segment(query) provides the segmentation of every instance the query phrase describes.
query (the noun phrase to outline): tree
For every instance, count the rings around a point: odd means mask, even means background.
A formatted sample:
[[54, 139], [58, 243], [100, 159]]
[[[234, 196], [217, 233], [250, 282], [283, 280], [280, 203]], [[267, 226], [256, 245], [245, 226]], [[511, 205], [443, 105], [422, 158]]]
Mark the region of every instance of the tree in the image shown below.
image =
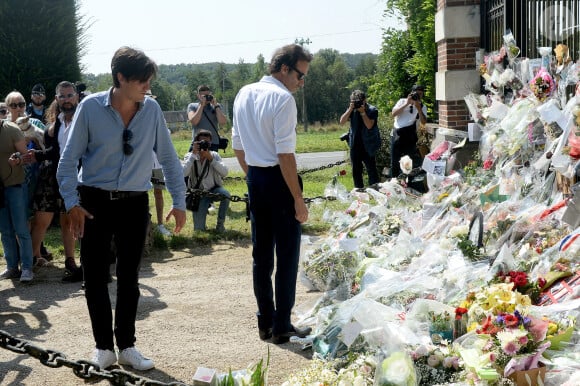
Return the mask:
[[85, 43], [84, 29], [88, 26], [79, 13], [79, 3], [75, 0], [53, 0], [49, 1], [27, 0], [2, 0], [0, 4], [0, 60], [2, 67], [0, 74], [0, 96], [4, 97], [10, 91], [19, 89], [26, 97], [34, 84], [42, 83], [47, 91], [47, 99], [51, 101], [56, 86], [60, 81], [67, 80], [74, 82], [81, 79], [80, 59]]
[[257, 58], [257, 60], [253, 67], [253, 73], [252, 82], [256, 82], [260, 80], [262, 77], [268, 73], [268, 71], [263, 54], [259, 54]]
[[[353, 75], [352, 71], [348, 66], [338, 51], [331, 49], [324, 49], [316, 53], [311, 63], [306, 83], [308, 119], [310, 123], [317, 122], [336, 122], [345, 109], [348, 104], [350, 92], [348, 85], [353, 79]], [[301, 99], [297, 92], [297, 100]]]

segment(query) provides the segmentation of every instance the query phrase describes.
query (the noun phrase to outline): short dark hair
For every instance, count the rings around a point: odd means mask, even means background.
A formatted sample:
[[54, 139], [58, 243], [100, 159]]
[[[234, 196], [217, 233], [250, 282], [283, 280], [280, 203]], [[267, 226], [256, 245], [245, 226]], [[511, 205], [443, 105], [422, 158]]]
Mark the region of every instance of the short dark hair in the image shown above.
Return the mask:
[[425, 91], [425, 87], [423, 85], [417, 84], [412, 87], [412, 91], [423, 91], [423, 92]]
[[361, 101], [366, 99], [366, 95], [365, 92], [362, 91], [357, 89], [358, 90], [354, 90], [351, 94], [351, 98], [350, 96], [351, 101]]
[[120, 85], [117, 75], [122, 74], [126, 80], [131, 81], [136, 80], [142, 82], [149, 80], [152, 77], [156, 76], [158, 69], [156, 63], [147, 56], [144, 52], [127, 46], [123, 46], [116, 51], [111, 62], [111, 67], [113, 82], [114, 86], [118, 88]]
[[197, 89], [197, 93], [199, 93], [203, 91], [211, 91], [210, 87], [206, 85], [199, 85]]
[[60, 81], [62, 82], [58, 83], [55, 89], [55, 94], [58, 94], [58, 90], [61, 88], [72, 88], [75, 90], [75, 94], [77, 91], [77, 87], [72, 83], [68, 81]]
[[272, 57], [271, 61], [269, 65], [269, 70], [270, 74], [277, 73], [281, 71], [282, 65], [285, 65], [289, 67], [294, 67], [298, 61], [302, 61], [311, 62], [313, 57], [311, 53], [298, 44], [290, 44], [277, 49], [274, 53]]
[[210, 131], [202, 129], [195, 135], [195, 141], [199, 141], [199, 137], [203, 136], [207, 136], [211, 138], [210, 139], [212, 138], [212, 133]]

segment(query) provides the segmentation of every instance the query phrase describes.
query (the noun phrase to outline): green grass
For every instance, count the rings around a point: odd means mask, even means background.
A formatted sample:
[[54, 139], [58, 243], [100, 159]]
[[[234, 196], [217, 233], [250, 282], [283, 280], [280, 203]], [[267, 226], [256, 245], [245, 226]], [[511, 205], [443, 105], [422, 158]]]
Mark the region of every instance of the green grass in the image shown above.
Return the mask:
[[[322, 127], [309, 127], [309, 132], [304, 132], [303, 128], [298, 129], [296, 152], [299, 153], [325, 152], [334, 151], [343, 151], [347, 149], [347, 144], [339, 139], [340, 135], [348, 131], [348, 125], [342, 125], [335, 124]], [[191, 143], [191, 138], [192, 134], [191, 130], [181, 130], [172, 133], [172, 138], [177, 154], [182, 158], [187, 152]], [[224, 153], [221, 149], [219, 153], [222, 158], [235, 156], [230, 144]], [[231, 139], [231, 131], [228, 130], [221, 133], [222, 136]]]
[[[207, 218], [207, 225], [208, 231], [194, 232], [192, 214], [188, 210], [186, 226], [178, 235], [166, 238], [156, 233], [153, 242], [154, 249], [186, 249], [221, 241], [228, 241], [244, 244], [250, 244], [250, 224], [246, 220], [246, 210], [244, 202], [231, 202], [226, 221], [226, 232], [222, 234], [213, 231], [216, 224], [217, 212], [210, 213]], [[344, 126], [333, 125], [322, 127], [310, 127], [308, 132], [299, 129], [297, 140], [297, 153], [329, 151], [346, 151], [346, 144], [339, 140], [340, 135], [348, 129]], [[304, 197], [311, 198], [324, 195], [324, 190], [327, 184], [342, 170], [346, 170], [347, 174], [338, 178], [348, 191], [352, 190], [353, 184], [350, 166], [346, 163], [341, 165], [314, 172], [303, 174], [304, 190]], [[313, 203], [309, 204], [310, 215], [308, 220], [303, 227], [304, 234], [316, 235], [325, 233], [330, 226], [321, 219], [325, 210], [345, 210], [349, 204], [337, 201], [323, 200], [319, 203]], [[64, 252], [58, 227], [51, 227], [48, 231], [44, 241], [45, 245], [53, 254], [57, 262], [64, 263]], [[242, 172], [231, 172], [226, 180], [224, 185], [232, 195], [243, 198], [247, 190]], [[172, 134], [173, 143], [179, 156], [183, 157], [189, 147], [191, 139], [191, 130], [182, 130]], [[170, 209], [172, 201], [168, 192], [164, 190], [164, 199], [165, 203], [164, 216]], [[152, 216], [152, 222], [156, 225], [154, 201], [151, 190], [150, 195], [150, 212]], [[230, 146], [225, 153], [220, 150], [220, 156], [225, 157], [235, 157]], [[174, 223], [172, 218], [167, 225], [171, 231], [174, 227]], [[77, 249], [77, 259], [79, 254]]]

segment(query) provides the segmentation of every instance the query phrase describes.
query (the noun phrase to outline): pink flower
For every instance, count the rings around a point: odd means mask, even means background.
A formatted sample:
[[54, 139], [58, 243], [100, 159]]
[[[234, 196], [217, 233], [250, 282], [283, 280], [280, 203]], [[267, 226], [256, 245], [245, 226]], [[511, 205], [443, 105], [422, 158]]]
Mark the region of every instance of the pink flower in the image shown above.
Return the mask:
[[515, 355], [520, 348], [520, 346], [515, 342], [509, 341], [511, 342], [507, 342], [502, 348], [505, 354], [512, 356]]
[[527, 328], [532, 338], [536, 342], [540, 342], [546, 339], [546, 336], [548, 328], [548, 321], [531, 317], [530, 316], [531, 321]]
[[489, 355], [489, 359], [492, 363], [496, 361], [497, 357], [496, 353], [492, 352]]
[[525, 346], [528, 342], [529, 340], [527, 336], [523, 336], [518, 339], [518, 343], [522, 346]]

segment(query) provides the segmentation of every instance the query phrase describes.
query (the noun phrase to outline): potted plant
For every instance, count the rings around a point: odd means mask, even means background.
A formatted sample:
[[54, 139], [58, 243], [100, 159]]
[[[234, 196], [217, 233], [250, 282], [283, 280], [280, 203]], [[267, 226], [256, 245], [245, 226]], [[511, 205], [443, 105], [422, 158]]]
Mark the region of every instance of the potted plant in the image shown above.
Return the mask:
[[429, 331], [432, 341], [436, 344], [440, 343], [442, 339], [449, 341], [453, 341], [453, 330], [452, 317], [450, 313], [446, 311], [441, 313], [437, 313], [433, 311], [428, 312]]

